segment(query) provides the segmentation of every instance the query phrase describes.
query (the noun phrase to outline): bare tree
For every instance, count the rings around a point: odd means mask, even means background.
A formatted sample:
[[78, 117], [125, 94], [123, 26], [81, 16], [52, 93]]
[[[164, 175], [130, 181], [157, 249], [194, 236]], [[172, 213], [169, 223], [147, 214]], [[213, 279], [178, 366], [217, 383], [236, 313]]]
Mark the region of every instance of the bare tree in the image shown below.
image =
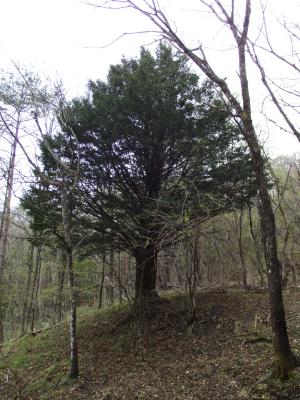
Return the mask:
[[25, 334], [28, 321], [27, 314], [28, 316], [28, 309], [29, 303], [28, 305], [30, 291], [31, 277], [32, 277], [33, 261], [34, 248], [33, 244], [30, 244], [30, 247], [27, 262], [26, 261], [27, 267], [27, 279], [24, 298], [23, 303], [21, 319], [21, 336]]
[[[257, 68], [261, 81], [265, 88], [267, 93], [266, 99], [263, 103], [262, 110], [267, 119], [278, 127], [283, 131], [288, 131], [294, 134], [296, 138], [300, 141], [300, 127], [298, 123], [299, 115], [299, 105], [300, 92], [296, 83], [300, 77], [300, 61], [299, 57], [300, 43], [300, 28], [298, 24], [288, 21], [284, 15], [271, 20], [268, 11], [268, 1], [259, 0], [259, 4], [261, 21], [258, 34], [254, 40], [248, 37], [247, 42], [248, 52]], [[280, 32], [280, 45], [277, 40], [272, 38], [270, 26], [275, 26]], [[277, 115], [282, 118], [274, 118], [273, 113], [268, 112], [265, 106], [266, 103], [277, 111]], [[281, 72], [280, 77], [276, 76], [272, 71], [274, 63]], [[270, 60], [268, 64], [264, 61], [267, 55]]]
[[277, 246], [275, 220], [265, 172], [265, 158], [259, 143], [256, 130], [253, 121], [253, 115], [251, 105], [251, 96], [248, 79], [247, 53], [249, 46], [249, 31], [251, 16], [251, 0], [245, 0], [243, 14], [237, 16], [237, 4], [233, 0], [226, 7], [223, 1], [217, 0], [200, 0], [201, 4], [218, 20], [222, 27], [226, 27], [231, 34], [237, 54], [238, 64], [238, 75], [240, 90], [240, 96], [236, 95], [236, 88], [230, 87], [228, 82], [217, 73], [208, 58], [203, 46], [201, 45], [194, 49], [190, 48], [177, 32], [174, 24], [171, 23], [166, 14], [161, 8], [157, 0], [144, 0], [140, 1], [132, 0], [111, 0], [97, 6], [107, 8], [132, 8], [150, 20], [156, 27], [162, 38], [169, 41], [194, 62], [205, 75], [210, 80], [219, 88], [221, 94], [234, 111], [233, 117], [239, 126], [250, 151], [259, 196], [262, 239], [267, 270], [269, 293], [269, 300], [275, 357], [274, 362], [273, 375], [282, 379], [287, 378], [288, 372], [298, 364], [295, 356], [291, 350], [287, 332], [285, 314], [283, 302], [280, 271], [281, 267], [277, 252]]
[[[66, 164], [63, 160], [63, 155], [49, 145], [48, 137], [54, 132], [50, 131], [44, 131], [40, 123], [40, 116], [37, 109], [35, 113], [35, 122], [46, 150], [56, 164], [56, 178], [50, 178], [50, 182], [56, 189], [59, 195], [60, 199], [62, 226], [62, 233], [57, 230], [54, 232], [63, 245], [66, 255], [66, 264], [69, 275], [71, 304], [70, 321], [70, 354], [71, 358], [70, 369], [70, 378], [76, 378], [79, 374], [78, 347], [77, 338], [77, 315], [78, 293], [74, 270], [74, 253], [75, 247], [72, 236], [72, 227], [74, 219], [74, 205], [73, 197], [77, 188], [80, 174], [80, 159], [76, 144], [77, 140], [76, 136], [72, 129], [68, 126], [67, 117], [66, 118], [68, 108], [63, 98], [58, 97], [59, 103], [55, 110], [61, 129], [65, 131], [62, 134], [69, 150], [72, 154], [70, 164]], [[39, 170], [38, 177], [42, 180], [49, 181], [49, 177]], [[54, 129], [52, 123], [50, 128]]]
[[[75, 378], [79, 375], [76, 326], [77, 314], [77, 292], [74, 271], [74, 245], [72, 239], [72, 197], [77, 186], [79, 175], [79, 157], [75, 148], [72, 165], [66, 164], [60, 156], [51, 147], [49, 140], [59, 130], [65, 130], [65, 139], [76, 142], [76, 138], [72, 129], [68, 129], [66, 116], [67, 104], [61, 85], [57, 85], [51, 90], [42, 85], [38, 77], [16, 66], [19, 78], [12, 74], [8, 83], [3, 86], [3, 95], [1, 99], [6, 106], [0, 107], [0, 121], [3, 127], [12, 138], [15, 146], [19, 145], [27, 161], [33, 169], [38, 180], [49, 183], [55, 187], [59, 193], [61, 210], [62, 232], [57, 234], [65, 248], [66, 254], [66, 262], [69, 274], [71, 299], [70, 334], [70, 350], [71, 356], [70, 377]], [[30, 134], [41, 143], [57, 165], [57, 173], [55, 178], [50, 178], [41, 169], [38, 163], [28, 152], [20, 139], [19, 132], [21, 128], [25, 133], [29, 124]], [[38, 246], [35, 277], [30, 305], [28, 310], [31, 314], [32, 326], [33, 330], [34, 316], [40, 269], [40, 246]], [[7, 111], [12, 111], [10, 119]], [[7, 88], [13, 88], [8, 92]]]
[[[12, 74], [2, 72], [0, 79], [0, 129], [2, 136], [7, 142], [7, 146], [3, 146], [2, 151], [10, 147], [9, 154], [9, 158], [7, 170], [4, 175], [5, 185], [5, 192], [4, 196], [3, 207], [0, 218], [0, 285], [3, 285], [3, 278], [5, 267], [9, 229], [11, 221], [11, 205], [16, 174], [16, 164], [17, 150], [20, 139], [21, 132], [26, 124], [33, 119], [29, 112], [32, 104], [30, 93], [23, 79], [18, 79]], [[0, 296], [0, 342], [4, 340], [3, 334], [5, 309], [4, 298], [4, 290], [2, 286]], [[27, 71], [22, 71], [27, 81], [34, 85], [38, 83], [37, 77]]]

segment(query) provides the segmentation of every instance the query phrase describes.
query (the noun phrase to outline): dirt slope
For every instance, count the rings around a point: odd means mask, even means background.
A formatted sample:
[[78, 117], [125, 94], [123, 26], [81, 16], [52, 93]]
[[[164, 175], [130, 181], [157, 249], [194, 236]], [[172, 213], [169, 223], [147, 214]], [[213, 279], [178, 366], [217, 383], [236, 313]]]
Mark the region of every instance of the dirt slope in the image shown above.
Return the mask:
[[[168, 301], [155, 303], [151, 318], [134, 320], [126, 304], [102, 312], [82, 310], [79, 322], [80, 376], [75, 382], [68, 379], [68, 328], [66, 322], [51, 330], [22, 338], [5, 346], [0, 363], [0, 398], [4, 400], [22, 399], [43, 400], [77, 399], [100, 400], [146, 400], [159, 399], [185, 400], [282, 399], [300, 400], [300, 371], [296, 371], [287, 383], [259, 382], [271, 367], [272, 347], [270, 341], [269, 318], [266, 292], [231, 290], [204, 290], [197, 295], [197, 319], [194, 324], [188, 324], [187, 302], [185, 296], [169, 296]], [[285, 294], [288, 323], [293, 349], [300, 350], [300, 290], [288, 290]]]

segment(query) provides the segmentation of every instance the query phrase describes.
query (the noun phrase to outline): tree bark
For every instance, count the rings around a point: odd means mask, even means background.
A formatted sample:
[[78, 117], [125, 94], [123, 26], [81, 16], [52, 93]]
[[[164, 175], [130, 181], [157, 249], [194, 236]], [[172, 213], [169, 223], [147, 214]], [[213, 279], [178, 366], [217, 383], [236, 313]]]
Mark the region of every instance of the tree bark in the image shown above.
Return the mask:
[[241, 210], [240, 213], [238, 221], [238, 239], [239, 255], [242, 271], [242, 280], [244, 289], [246, 289], [248, 287], [247, 278], [247, 270], [244, 255], [243, 242], [242, 238], [243, 230], [243, 210]]
[[256, 263], [259, 276], [260, 280], [260, 286], [263, 288], [265, 285], [264, 272], [262, 257], [257, 238], [254, 232], [253, 225], [253, 221], [251, 208], [251, 204], [249, 203], [248, 202], [248, 207], [249, 223], [251, 235], [253, 242], [256, 257], [257, 263]]
[[102, 266], [100, 281], [99, 286], [98, 302], [98, 306], [99, 310], [102, 306], [103, 300], [103, 293], [105, 274], [106, 254], [106, 250], [104, 249], [103, 251]]
[[36, 248], [36, 252], [35, 269], [33, 282], [32, 287], [30, 306], [28, 312], [28, 321], [30, 321], [30, 331], [33, 332], [34, 328], [35, 317], [35, 313], [37, 298], [40, 283], [40, 279], [41, 261], [42, 263], [41, 256], [41, 251], [42, 247], [43, 246], [39, 245]]
[[5, 309], [6, 309], [4, 288], [3, 283], [3, 279], [6, 257], [7, 246], [8, 240], [8, 233], [10, 221], [11, 209], [12, 187], [13, 189], [14, 174], [15, 166], [16, 152], [18, 140], [19, 122], [18, 118], [14, 141], [12, 144], [11, 151], [5, 195], [3, 209], [1, 217], [0, 226], [0, 343], [4, 342], [4, 329]]
[[61, 189], [61, 198], [62, 220], [63, 224], [66, 254], [67, 269], [69, 273], [71, 302], [70, 319], [70, 372], [69, 374], [70, 378], [77, 378], [79, 374], [78, 347], [77, 338], [77, 310], [78, 294], [76, 286], [74, 271], [73, 260], [73, 246], [71, 234], [71, 212], [70, 197], [72, 192], [67, 193], [65, 186], [67, 182], [63, 182], [63, 186]]
[[153, 297], [157, 297], [156, 287], [157, 265], [157, 252], [153, 245], [145, 248], [139, 247], [135, 250], [136, 268], [135, 291], [135, 303], [142, 303], [146, 302]]
[[54, 310], [55, 315], [58, 322], [62, 321], [63, 315], [62, 308], [63, 292], [65, 277], [65, 263], [63, 249], [58, 247], [57, 251], [57, 255], [58, 275], [58, 283], [57, 292]]
[[12, 192], [14, 177], [15, 164], [17, 144], [18, 142], [18, 124], [17, 126], [15, 137], [12, 145], [8, 173], [4, 203], [4, 205], [0, 225], [0, 282], [2, 282], [5, 262], [6, 250], [7, 250], [8, 232], [10, 220], [11, 210], [11, 204]]
[[23, 302], [22, 314], [21, 319], [21, 331], [20, 333], [22, 337], [26, 332], [28, 327], [27, 313], [28, 315], [28, 308], [29, 294], [31, 281], [33, 266], [33, 258], [34, 248], [33, 244], [30, 244], [29, 254], [28, 256], [27, 265], [28, 269], [27, 276], [27, 280], [25, 292], [25, 296]]
[[122, 297], [123, 287], [121, 277], [121, 253], [119, 249], [118, 254], [118, 293], [119, 303], [123, 302], [122, 301]]
[[264, 170], [264, 160], [258, 143], [253, 125], [249, 115], [247, 119], [244, 114], [244, 127], [249, 146], [259, 194], [260, 205], [259, 209], [260, 213], [262, 240], [267, 270], [269, 297], [270, 312], [275, 355], [274, 372], [274, 376], [282, 379], [286, 379], [290, 370], [294, 368], [297, 364], [295, 355], [291, 351], [287, 330], [282, 292], [281, 265], [278, 257], [275, 220]]
[[106, 288], [106, 294], [109, 305], [113, 304], [114, 300], [114, 289], [113, 285], [115, 272], [115, 251], [114, 247], [111, 247], [110, 250], [110, 262], [109, 260], [110, 267], [108, 276], [109, 278], [109, 284]]
[[66, 255], [67, 261], [67, 266], [69, 273], [70, 284], [71, 294], [71, 301], [70, 324], [70, 353], [71, 357], [70, 370], [70, 378], [74, 378], [78, 377], [79, 373], [78, 351], [77, 336], [77, 293], [74, 273], [73, 264], [73, 257], [72, 252], [69, 248]]

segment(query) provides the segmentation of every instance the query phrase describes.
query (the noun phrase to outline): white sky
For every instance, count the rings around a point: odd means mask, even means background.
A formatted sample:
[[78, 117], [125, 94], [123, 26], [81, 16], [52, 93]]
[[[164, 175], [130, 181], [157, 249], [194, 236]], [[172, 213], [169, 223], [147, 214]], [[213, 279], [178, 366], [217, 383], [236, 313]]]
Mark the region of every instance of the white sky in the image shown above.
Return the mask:
[[[105, 48], [100, 47], [107, 44], [124, 32], [147, 30], [153, 28], [147, 20], [132, 10], [108, 11], [91, 7], [78, 0], [0, 0], [0, 13], [1, 17], [0, 32], [0, 66], [10, 69], [11, 61], [27, 65], [32, 65], [34, 69], [54, 79], [61, 76], [70, 96], [84, 94], [86, 82], [90, 79], [105, 79], [109, 65], [118, 63], [123, 55], [127, 57], [138, 55], [140, 45], [151, 43], [152, 39], [151, 35], [130, 35]], [[195, 46], [201, 42], [204, 34], [211, 38], [209, 54], [226, 76], [236, 72], [231, 65], [234, 61], [234, 52], [219, 50], [228, 48], [226, 31], [213, 23], [212, 16], [199, 12], [199, 0], [160, 0], [167, 14], [171, 16], [171, 20], [175, 20], [178, 30], [190, 44]], [[272, 155], [289, 154], [300, 150], [300, 145], [292, 136], [281, 133], [272, 126], [267, 143], [267, 148]], [[271, 0], [273, 9], [277, 6], [276, 14], [287, 12], [295, 16], [299, 10], [299, 1], [291, 0], [283, 2], [279, 0]], [[283, 39], [278, 35], [278, 44]], [[259, 107], [260, 101], [253, 105]], [[254, 97], [257, 101], [259, 92]], [[236, 76], [230, 77], [237, 81]]]

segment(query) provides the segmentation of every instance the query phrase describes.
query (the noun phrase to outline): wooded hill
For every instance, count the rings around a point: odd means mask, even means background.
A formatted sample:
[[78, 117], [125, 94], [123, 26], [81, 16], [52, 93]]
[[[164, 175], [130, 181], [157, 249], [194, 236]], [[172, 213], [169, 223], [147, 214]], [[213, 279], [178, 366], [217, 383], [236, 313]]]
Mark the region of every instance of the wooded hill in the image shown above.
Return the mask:
[[[290, 345], [281, 288], [296, 287], [299, 273], [299, 162], [296, 157], [271, 160], [261, 151], [249, 111], [223, 97], [216, 81], [202, 80], [190, 70], [187, 57], [160, 43], [155, 54], [143, 48], [138, 59], [126, 59], [111, 67], [106, 81], [89, 82], [87, 95], [67, 103], [58, 88], [52, 91], [43, 87], [38, 78], [28, 73], [19, 82], [8, 77], [2, 87], [3, 125], [12, 140], [11, 155], [8, 167], [1, 226], [0, 279], [0, 335], [1, 343], [21, 336], [20, 343], [39, 346], [39, 338], [50, 337], [51, 353], [57, 327], [45, 334], [39, 332], [56, 326], [70, 313], [69, 332], [70, 358], [69, 377], [75, 379], [90, 370], [79, 356], [97, 337], [97, 333], [91, 329], [96, 338], [88, 337], [86, 343], [77, 331], [77, 310], [94, 310], [114, 303], [127, 310], [124, 316], [119, 311], [103, 324], [114, 325], [114, 318], [121, 317], [112, 331], [106, 330], [104, 336], [112, 347], [118, 342], [119, 327], [126, 337], [135, 325], [133, 349], [144, 336], [151, 341], [151, 326], [163, 317], [166, 306], [166, 320], [162, 328], [165, 333], [175, 330], [179, 336], [190, 334], [207, 320], [216, 324], [210, 333], [210, 347], [216, 341], [219, 315], [226, 320], [225, 311], [220, 305], [225, 301], [235, 309], [238, 302], [253, 297], [256, 307], [263, 310], [265, 296], [253, 294], [251, 289], [268, 290], [270, 311], [265, 323], [271, 325], [274, 354], [272, 365], [267, 366], [269, 354], [262, 365], [271, 371], [270, 378], [287, 379], [300, 362]], [[20, 208], [13, 214], [11, 209], [12, 187], [19, 130], [34, 125], [40, 135], [38, 161], [34, 160], [26, 150], [22, 149], [32, 167], [33, 178], [22, 196]], [[13, 361], [4, 343], [4, 378], [10, 383], [24, 378], [8, 364]], [[222, 292], [202, 292], [209, 287], [243, 288], [245, 293], [238, 291], [237, 301]], [[179, 292], [184, 300], [184, 310], [168, 301], [164, 297], [169, 288]], [[227, 340], [240, 322], [240, 314], [225, 323]], [[259, 317], [249, 305], [247, 324]], [[80, 329], [89, 331], [90, 321]], [[261, 341], [269, 343], [269, 336]], [[20, 389], [15, 396], [23, 396]]]
[[[300, 397], [299, 371], [295, 370], [287, 383], [267, 379], [271, 366], [272, 348], [267, 291], [213, 289], [200, 291], [196, 297], [196, 317], [193, 323], [189, 323], [188, 296], [169, 293], [163, 297], [164, 301], [153, 305], [152, 314], [134, 320], [128, 304], [117, 305], [101, 310], [84, 306], [79, 312], [78, 327], [78, 339], [80, 363], [80, 377], [76, 380], [68, 379], [69, 359], [68, 321], [64, 321], [53, 328], [7, 342], [2, 351], [0, 394], [3, 400], [21, 399], [47, 400], [73, 399], [140, 400], [167, 399], [186, 400], [194, 399], [205, 400], [210, 399], [235, 400], [239, 399], [266, 400], [295, 400]], [[290, 337], [295, 349], [300, 350], [299, 322], [300, 290], [286, 290], [285, 299]]]

